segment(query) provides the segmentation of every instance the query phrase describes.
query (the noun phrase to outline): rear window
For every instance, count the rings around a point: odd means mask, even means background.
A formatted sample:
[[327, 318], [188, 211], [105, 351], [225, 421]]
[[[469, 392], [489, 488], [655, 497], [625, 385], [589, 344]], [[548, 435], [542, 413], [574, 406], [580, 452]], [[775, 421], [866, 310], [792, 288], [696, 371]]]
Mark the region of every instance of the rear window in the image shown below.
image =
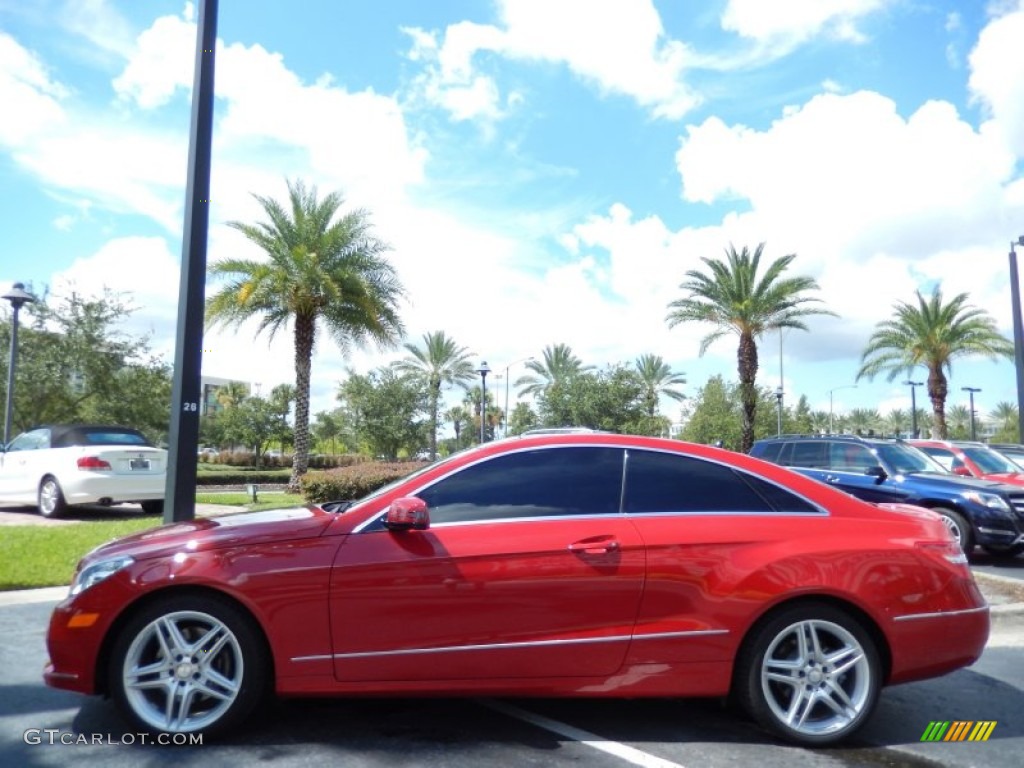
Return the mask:
[[53, 442], [54, 447], [90, 446], [104, 445], [125, 446], [150, 446], [149, 442], [143, 434], [135, 430], [99, 427], [101, 428], [77, 428], [69, 430], [58, 436], [55, 434]]

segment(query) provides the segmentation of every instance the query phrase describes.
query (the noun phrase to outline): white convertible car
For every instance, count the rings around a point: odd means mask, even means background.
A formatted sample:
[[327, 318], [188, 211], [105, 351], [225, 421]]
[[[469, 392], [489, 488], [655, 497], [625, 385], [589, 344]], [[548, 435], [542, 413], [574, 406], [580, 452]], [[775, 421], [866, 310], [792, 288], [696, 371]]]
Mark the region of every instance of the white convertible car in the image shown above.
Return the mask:
[[70, 505], [139, 503], [147, 514], [161, 514], [165, 492], [167, 452], [152, 445], [142, 433], [133, 429], [115, 426], [73, 424], [42, 426], [22, 433], [0, 451], [0, 502], [34, 504], [44, 517], [60, 516]]

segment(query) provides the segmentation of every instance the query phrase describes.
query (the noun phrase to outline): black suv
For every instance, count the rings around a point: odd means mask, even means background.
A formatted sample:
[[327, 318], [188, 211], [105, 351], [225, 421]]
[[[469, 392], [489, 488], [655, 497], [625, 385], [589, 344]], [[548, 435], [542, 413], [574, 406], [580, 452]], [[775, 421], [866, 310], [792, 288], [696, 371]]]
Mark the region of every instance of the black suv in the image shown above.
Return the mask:
[[750, 452], [752, 456], [792, 468], [803, 474], [831, 485], [869, 502], [901, 502], [927, 507], [939, 513], [967, 555], [977, 543], [991, 553], [1016, 554], [1024, 551], [1024, 488], [973, 478], [965, 478], [948, 473], [924, 453], [901, 440], [865, 438], [850, 436], [782, 436], [757, 441]]

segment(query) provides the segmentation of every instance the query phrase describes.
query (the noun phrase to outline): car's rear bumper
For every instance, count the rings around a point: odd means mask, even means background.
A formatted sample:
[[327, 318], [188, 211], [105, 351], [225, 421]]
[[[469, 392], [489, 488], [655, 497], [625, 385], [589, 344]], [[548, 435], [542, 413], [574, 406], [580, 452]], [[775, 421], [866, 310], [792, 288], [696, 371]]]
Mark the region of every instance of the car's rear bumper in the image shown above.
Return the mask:
[[164, 499], [166, 488], [166, 475], [162, 473], [142, 476], [82, 473], [82, 476], [73, 476], [62, 484], [62, 491], [67, 504], [87, 504], [103, 502], [115, 503]]
[[[893, 657], [889, 683], [899, 683], [934, 677], [972, 664], [980, 657], [988, 639], [990, 627], [990, 611], [987, 603], [976, 607], [932, 613], [909, 614], [896, 618], [891, 625]], [[942, 638], [941, 642], [936, 642], [936, 638]]]

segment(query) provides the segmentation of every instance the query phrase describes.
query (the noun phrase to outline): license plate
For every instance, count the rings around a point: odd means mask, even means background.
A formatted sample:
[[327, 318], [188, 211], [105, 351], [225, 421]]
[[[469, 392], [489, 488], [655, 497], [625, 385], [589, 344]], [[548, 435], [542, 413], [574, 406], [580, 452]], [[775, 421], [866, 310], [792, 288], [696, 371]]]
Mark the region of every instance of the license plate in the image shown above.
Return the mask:
[[150, 470], [150, 460], [146, 459], [130, 459], [129, 466], [131, 470]]

